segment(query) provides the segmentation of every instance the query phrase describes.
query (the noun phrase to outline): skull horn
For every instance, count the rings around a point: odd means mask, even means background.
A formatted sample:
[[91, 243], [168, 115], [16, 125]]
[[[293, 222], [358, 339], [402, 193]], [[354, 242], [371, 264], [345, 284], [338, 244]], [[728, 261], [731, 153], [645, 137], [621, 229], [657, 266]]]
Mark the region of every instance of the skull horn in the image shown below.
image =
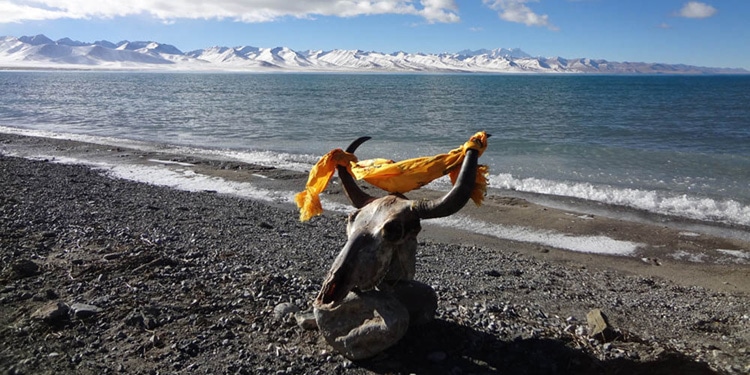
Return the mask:
[[[353, 206], [358, 209], [363, 207], [375, 198], [362, 191], [346, 168], [341, 166], [337, 166], [337, 171], [346, 195], [352, 203]], [[357, 139], [350, 144], [345, 151], [353, 154], [360, 145], [372, 137], [365, 136]]]
[[452, 189], [440, 199], [417, 201], [414, 205], [414, 210], [421, 219], [426, 219], [444, 217], [454, 214], [462, 208], [466, 204], [470, 197], [476, 181], [476, 176], [478, 165], [479, 151], [470, 148], [466, 153], [462, 166], [456, 181]]

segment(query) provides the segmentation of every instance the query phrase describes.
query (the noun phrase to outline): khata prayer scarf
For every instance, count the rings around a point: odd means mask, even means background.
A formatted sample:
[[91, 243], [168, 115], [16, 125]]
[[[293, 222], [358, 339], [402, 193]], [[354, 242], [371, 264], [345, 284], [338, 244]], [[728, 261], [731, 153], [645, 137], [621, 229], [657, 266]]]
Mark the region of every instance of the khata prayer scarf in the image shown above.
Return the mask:
[[[465, 156], [466, 150], [473, 149], [479, 151], [480, 157], [487, 146], [487, 134], [483, 131], [477, 133], [461, 146], [446, 153], [428, 157], [409, 159], [398, 162], [386, 159], [374, 159], [362, 161], [358, 161], [355, 155], [340, 149], [335, 149], [325, 154], [311, 170], [305, 190], [295, 195], [295, 201], [300, 210], [300, 221], [306, 221], [323, 212], [318, 195], [324, 191], [335, 171], [337, 166], [343, 166], [347, 168], [352, 176], [359, 180], [363, 180], [390, 193], [405, 193], [419, 188], [438, 178], [448, 174], [454, 185]], [[471, 198], [477, 206], [481, 205], [486, 192], [488, 167], [481, 164], [477, 170], [475, 186], [471, 194]]]

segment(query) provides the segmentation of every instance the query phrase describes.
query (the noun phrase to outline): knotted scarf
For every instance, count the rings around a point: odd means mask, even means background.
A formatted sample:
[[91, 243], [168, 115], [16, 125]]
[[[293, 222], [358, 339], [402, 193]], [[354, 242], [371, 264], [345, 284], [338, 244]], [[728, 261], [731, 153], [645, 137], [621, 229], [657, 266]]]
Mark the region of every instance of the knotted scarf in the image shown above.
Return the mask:
[[[477, 133], [461, 146], [446, 153], [433, 156], [409, 159], [398, 162], [386, 159], [374, 159], [359, 161], [356, 156], [341, 149], [334, 149], [323, 156], [310, 171], [305, 190], [295, 195], [295, 201], [300, 210], [300, 221], [306, 221], [323, 212], [318, 195], [324, 191], [338, 166], [346, 167], [350, 174], [359, 180], [363, 180], [390, 193], [403, 193], [420, 188], [438, 178], [448, 174], [454, 185], [467, 150], [471, 149], [478, 150], [480, 157], [487, 146], [487, 134], [483, 131]], [[484, 165], [479, 165], [476, 175], [476, 182], [471, 194], [471, 198], [477, 206], [481, 205], [486, 191], [488, 167]]]

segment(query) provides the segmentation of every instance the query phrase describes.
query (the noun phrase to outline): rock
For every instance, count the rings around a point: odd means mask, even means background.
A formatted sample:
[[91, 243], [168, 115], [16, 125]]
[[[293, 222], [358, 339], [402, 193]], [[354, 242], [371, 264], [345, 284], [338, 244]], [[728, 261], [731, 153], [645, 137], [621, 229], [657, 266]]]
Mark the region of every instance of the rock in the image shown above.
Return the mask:
[[593, 309], [587, 313], [588, 331], [590, 337], [598, 339], [604, 343], [614, 340], [617, 336], [616, 332], [612, 328], [606, 315], [599, 309]]
[[423, 283], [412, 280], [407, 281], [400, 281], [393, 285], [392, 290], [395, 296], [406, 308], [409, 313], [411, 325], [423, 325], [433, 320], [438, 306], [438, 298], [436, 293], [432, 287]]
[[93, 316], [101, 312], [101, 308], [97, 307], [97, 306], [80, 303], [74, 303], [70, 305], [70, 310], [76, 318], [83, 319]]
[[126, 319], [126, 324], [133, 325], [140, 325], [149, 330], [153, 330], [159, 326], [163, 323], [158, 319], [160, 312], [157, 307], [145, 305], [146, 306], [141, 306], [137, 309], [131, 312]]
[[54, 303], [50, 303], [46, 305], [41, 307], [32, 313], [31, 316], [32, 319], [42, 320], [48, 323], [55, 323], [60, 322], [68, 318], [69, 307], [65, 304], [61, 302], [56, 302]]
[[144, 318], [142, 313], [137, 310], [133, 310], [125, 317], [124, 322], [126, 325], [133, 326], [141, 326], [145, 325], [144, 322]]
[[11, 267], [12, 271], [12, 278], [16, 279], [20, 279], [33, 276], [40, 272], [40, 267], [34, 262], [30, 260], [25, 259], [21, 259], [14, 262]]
[[122, 257], [122, 256], [126, 254], [123, 252], [116, 252], [118, 253], [113, 253], [105, 254], [103, 257], [104, 260], [108, 260], [109, 261], [118, 259]]
[[59, 294], [54, 290], [52, 289], [48, 289], [46, 290], [45, 291], [45, 296], [47, 299], [52, 300], [59, 298]]
[[154, 334], [150, 337], [149, 342], [149, 343], [155, 347], [160, 348], [164, 347], [164, 344], [160, 336]]
[[273, 313], [275, 318], [279, 320], [285, 319], [289, 314], [293, 314], [299, 311], [299, 307], [292, 303], [288, 302], [284, 302], [279, 304], [274, 307]]
[[315, 320], [315, 315], [313, 311], [308, 311], [304, 312], [299, 312], [295, 314], [295, 319], [299, 327], [305, 330], [314, 330], [318, 328], [316, 318]]
[[318, 327], [325, 340], [335, 349], [351, 360], [358, 360], [374, 356], [398, 342], [407, 331], [409, 324], [409, 313], [406, 307], [390, 293], [379, 291], [371, 291], [357, 294], [351, 291], [340, 304], [334, 307], [324, 306], [315, 306], [314, 312]]

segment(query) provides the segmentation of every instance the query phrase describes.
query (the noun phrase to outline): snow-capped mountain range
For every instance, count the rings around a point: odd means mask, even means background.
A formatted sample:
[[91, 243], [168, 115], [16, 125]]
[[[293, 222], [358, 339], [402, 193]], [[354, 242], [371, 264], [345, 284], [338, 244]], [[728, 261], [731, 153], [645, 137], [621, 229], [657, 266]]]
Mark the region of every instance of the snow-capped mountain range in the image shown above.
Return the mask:
[[242, 71], [287, 71], [354, 72], [358, 71], [377, 72], [471, 72], [494, 73], [547, 73], [670, 74], [746, 74], [750, 72], [744, 69], [712, 68], [681, 65], [650, 63], [614, 62], [584, 58], [567, 59], [560, 57], [534, 57], [518, 49], [466, 50], [455, 53], [430, 54], [398, 52], [388, 54], [380, 52], [338, 49], [327, 51], [317, 50], [295, 51], [285, 47], [261, 48], [248, 46], [234, 47], [213, 47], [187, 52], [183, 52], [175, 46], [151, 41], [124, 41], [117, 43], [98, 41], [91, 43], [80, 42], [65, 38], [54, 41], [43, 35], [17, 37], [8, 36], [0, 37], [0, 69], [122, 69], [145, 70]]

